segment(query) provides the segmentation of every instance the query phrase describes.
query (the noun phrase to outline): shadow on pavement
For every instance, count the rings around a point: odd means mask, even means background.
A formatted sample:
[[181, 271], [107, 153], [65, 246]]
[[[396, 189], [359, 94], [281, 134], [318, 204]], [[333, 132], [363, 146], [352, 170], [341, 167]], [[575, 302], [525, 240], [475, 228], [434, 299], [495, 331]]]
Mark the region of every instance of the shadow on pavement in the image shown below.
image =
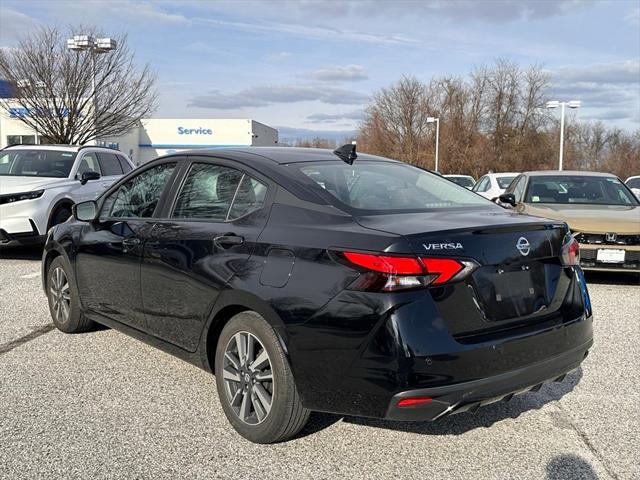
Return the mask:
[[565, 480], [569, 479], [592, 480], [596, 480], [599, 478], [593, 469], [590, 463], [578, 456], [573, 454], [564, 454], [553, 458], [547, 465], [546, 470], [546, 476], [547, 480]]
[[32, 246], [3, 247], [0, 247], [0, 260], [8, 259], [15, 260], [41, 260], [43, 252], [43, 247], [40, 245], [36, 245]]
[[587, 285], [592, 284], [626, 285], [640, 285], [640, 274], [629, 272], [622, 272], [624, 273], [611, 272], [585, 271], [585, 278], [587, 282]]
[[344, 416], [314, 412], [307, 425], [298, 436], [302, 437], [316, 433], [341, 420], [347, 423], [369, 427], [386, 429], [428, 435], [459, 435], [478, 428], [487, 428], [498, 422], [510, 418], [515, 418], [528, 411], [541, 408], [547, 403], [558, 400], [573, 390], [582, 377], [582, 369], [580, 366], [577, 370], [567, 376], [564, 382], [547, 384], [537, 393], [530, 392], [516, 396], [509, 402], [498, 402], [481, 408], [475, 413], [466, 412], [443, 418], [433, 422], [401, 422], [358, 417]]

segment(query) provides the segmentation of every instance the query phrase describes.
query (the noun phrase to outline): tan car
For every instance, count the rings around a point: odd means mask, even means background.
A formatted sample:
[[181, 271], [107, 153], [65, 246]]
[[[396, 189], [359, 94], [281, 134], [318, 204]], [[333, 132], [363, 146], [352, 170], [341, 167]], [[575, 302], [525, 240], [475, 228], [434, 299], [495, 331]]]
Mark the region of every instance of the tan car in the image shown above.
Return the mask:
[[626, 185], [614, 175], [605, 173], [572, 171], [535, 171], [521, 173], [509, 186], [497, 201], [506, 208], [513, 208], [520, 213], [564, 221], [568, 224], [573, 234], [580, 244], [581, 265], [584, 270], [592, 270], [640, 272], [640, 202]]

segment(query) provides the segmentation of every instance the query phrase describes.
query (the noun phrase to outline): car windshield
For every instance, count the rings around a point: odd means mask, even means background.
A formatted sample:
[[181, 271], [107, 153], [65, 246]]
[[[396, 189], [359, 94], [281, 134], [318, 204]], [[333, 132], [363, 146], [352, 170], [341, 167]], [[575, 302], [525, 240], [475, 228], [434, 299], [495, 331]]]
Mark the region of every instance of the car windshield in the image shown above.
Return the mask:
[[630, 188], [639, 188], [640, 190], [640, 177], [636, 178], [633, 178], [627, 181], [627, 186]]
[[498, 184], [501, 189], [504, 189], [509, 188], [508, 187], [515, 177], [516, 176], [501, 176], [496, 178]]
[[10, 149], [0, 152], [0, 176], [18, 176], [41, 177], [64, 178], [68, 177], [75, 159], [76, 153], [67, 151], [44, 149]]
[[561, 176], [545, 176], [531, 177], [528, 188], [525, 203], [576, 204], [621, 205], [639, 205], [637, 201], [632, 194], [617, 178], [610, 177], [571, 175]]
[[353, 208], [383, 213], [393, 211], [420, 211], [465, 206], [485, 206], [489, 203], [481, 197], [461, 187], [442, 177], [403, 163], [360, 161], [350, 165], [340, 161], [308, 164], [304, 163], [292, 164], [289, 168], [296, 168], [341, 203]]
[[451, 181], [457, 184], [458, 185], [465, 187], [473, 187], [475, 182], [470, 178], [468, 177], [464, 177], [461, 176], [457, 177], [444, 177]]

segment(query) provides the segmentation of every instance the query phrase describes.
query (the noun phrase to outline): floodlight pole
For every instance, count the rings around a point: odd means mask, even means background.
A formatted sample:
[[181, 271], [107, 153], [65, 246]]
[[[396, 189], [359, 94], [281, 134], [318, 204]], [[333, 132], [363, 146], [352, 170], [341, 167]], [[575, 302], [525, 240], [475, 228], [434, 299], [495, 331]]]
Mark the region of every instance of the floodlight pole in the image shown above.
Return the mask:
[[435, 171], [438, 172], [439, 164], [439, 118], [433, 117], [428, 117], [427, 119], [427, 123], [435, 123], [436, 125], [436, 129], [435, 150]]
[[547, 102], [546, 107], [550, 109], [561, 107], [560, 130], [560, 140], [559, 163], [559, 170], [562, 171], [563, 169], [564, 136], [565, 118], [565, 110], [566, 106], [573, 109], [580, 108], [582, 102], [575, 100], [573, 100], [568, 102], [552, 101]]
[[94, 128], [98, 129], [97, 106], [96, 71], [96, 55], [106, 53], [116, 49], [117, 45], [116, 41], [110, 38], [101, 38], [95, 39], [89, 35], [77, 35], [67, 40], [67, 48], [75, 51], [88, 50], [91, 56], [92, 80], [91, 96], [92, 100], [92, 114], [94, 118]]

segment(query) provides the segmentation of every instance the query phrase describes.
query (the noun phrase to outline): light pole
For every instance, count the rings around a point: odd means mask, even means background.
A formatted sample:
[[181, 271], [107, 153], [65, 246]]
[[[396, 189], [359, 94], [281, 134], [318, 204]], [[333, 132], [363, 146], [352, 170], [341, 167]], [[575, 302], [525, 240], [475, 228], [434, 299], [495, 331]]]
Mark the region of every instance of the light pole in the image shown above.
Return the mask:
[[426, 121], [428, 122], [426, 123], [436, 123], [436, 131], [435, 152], [435, 171], [438, 172], [439, 160], [439, 118], [435, 117], [428, 117]]
[[101, 54], [110, 52], [117, 48], [117, 42], [111, 38], [95, 38], [89, 35], [75, 35], [73, 38], [67, 39], [67, 49], [75, 51], [89, 51], [91, 56], [92, 70], [92, 86], [91, 93], [93, 108], [94, 126], [97, 130], [97, 103], [96, 80], [96, 65], [95, 56]]
[[564, 137], [564, 129], [565, 107], [567, 106], [570, 108], [575, 109], [580, 108], [581, 102], [577, 100], [573, 100], [568, 102], [552, 101], [547, 102], [546, 108], [551, 109], [561, 107], [560, 141], [559, 164], [559, 170], [562, 171], [563, 169], [563, 159]]

